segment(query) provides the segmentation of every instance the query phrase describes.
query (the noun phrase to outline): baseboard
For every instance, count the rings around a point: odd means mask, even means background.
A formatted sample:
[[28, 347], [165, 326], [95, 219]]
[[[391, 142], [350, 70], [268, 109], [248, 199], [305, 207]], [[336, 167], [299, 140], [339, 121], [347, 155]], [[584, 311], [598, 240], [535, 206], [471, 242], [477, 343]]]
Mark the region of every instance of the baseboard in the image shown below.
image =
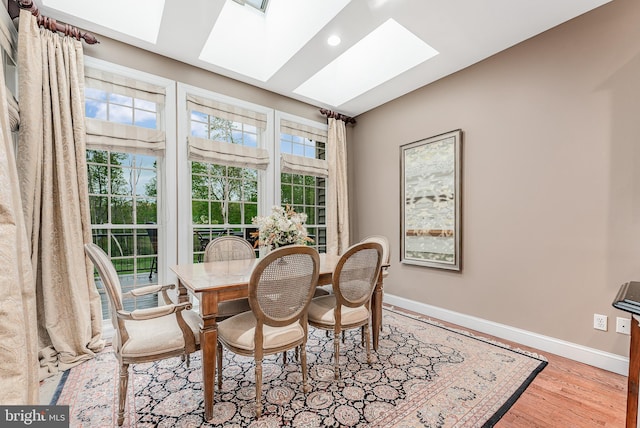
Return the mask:
[[548, 352], [576, 361], [626, 376], [628, 374], [629, 358], [577, 344], [486, 320], [426, 304], [413, 301], [408, 299], [385, 293], [383, 298], [384, 303], [413, 311], [418, 313], [480, 332], [535, 348], [541, 351]]

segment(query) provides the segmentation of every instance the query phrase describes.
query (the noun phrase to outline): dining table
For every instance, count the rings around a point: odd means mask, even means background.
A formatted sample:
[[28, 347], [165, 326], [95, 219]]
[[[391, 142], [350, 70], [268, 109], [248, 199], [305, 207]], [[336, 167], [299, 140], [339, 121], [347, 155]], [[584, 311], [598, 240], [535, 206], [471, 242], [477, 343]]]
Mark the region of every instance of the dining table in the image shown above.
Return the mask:
[[[201, 319], [200, 326], [200, 347], [202, 354], [202, 373], [205, 419], [212, 420], [214, 403], [213, 397], [215, 376], [217, 360], [217, 345], [218, 335], [217, 326], [218, 304], [224, 301], [247, 297], [249, 280], [254, 267], [258, 264], [260, 258], [254, 259], [222, 261], [202, 263], [188, 263], [171, 266], [171, 270], [175, 273], [178, 279], [178, 302], [190, 302], [190, 296], [198, 300], [198, 312]], [[383, 283], [381, 269], [371, 300], [372, 336], [373, 348], [377, 351], [382, 319], [382, 307]], [[333, 271], [341, 256], [321, 253], [320, 258], [319, 274], [317, 286], [332, 284]]]

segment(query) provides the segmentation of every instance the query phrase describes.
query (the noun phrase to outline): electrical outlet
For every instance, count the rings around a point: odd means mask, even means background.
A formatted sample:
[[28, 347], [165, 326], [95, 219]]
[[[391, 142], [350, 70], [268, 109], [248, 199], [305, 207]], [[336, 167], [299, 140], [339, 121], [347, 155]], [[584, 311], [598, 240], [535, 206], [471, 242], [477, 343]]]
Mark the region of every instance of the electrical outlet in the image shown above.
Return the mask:
[[607, 315], [595, 314], [594, 313], [593, 328], [598, 330], [607, 331]]
[[617, 317], [616, 320], [616, 332], [629, 335], [630, 333], [630, 325], [631, 319], [622, 317]]

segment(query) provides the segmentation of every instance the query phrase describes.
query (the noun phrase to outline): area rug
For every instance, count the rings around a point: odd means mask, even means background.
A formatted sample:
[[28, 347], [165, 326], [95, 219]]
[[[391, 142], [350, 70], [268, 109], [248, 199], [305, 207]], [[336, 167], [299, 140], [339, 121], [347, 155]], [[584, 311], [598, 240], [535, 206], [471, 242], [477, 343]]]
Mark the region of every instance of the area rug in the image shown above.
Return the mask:
[[[224, 352], [223, 391], [215, 391], [214, 418], [204, 422], [200, 352], [193, 354], [189, 368], [178, 358], [131, 366], [124, 426], [133, 427], [412, 427], [491, 427], [502, 417], [547, 363], [544, 357], [481, 338], [466, 332], [448, 328], [431, 321], [385, 308], [378, 352], [373, 354], [373, 364], [368, 366], [359, 331], [348, 331], [345, 343], [341, 343], [340, 380], [333, 381], [332, 339], [322, 331], [310, 328], [307, 354], [312, 391], [306, 395], [302, 392], [300, 367], [291, 354], [288, 365], [283, 365], [281, 356], [266, 357], [263, 364], [263, 416], [256, 420], [254, 411], [255, 392], [253, 359]], [[51, 404], [70, 405], [71, 427], [116, 427], [118, 371], [116, 360], [109, 347], [97, 357], [70, 370], [61, 381], [59, 393]]]

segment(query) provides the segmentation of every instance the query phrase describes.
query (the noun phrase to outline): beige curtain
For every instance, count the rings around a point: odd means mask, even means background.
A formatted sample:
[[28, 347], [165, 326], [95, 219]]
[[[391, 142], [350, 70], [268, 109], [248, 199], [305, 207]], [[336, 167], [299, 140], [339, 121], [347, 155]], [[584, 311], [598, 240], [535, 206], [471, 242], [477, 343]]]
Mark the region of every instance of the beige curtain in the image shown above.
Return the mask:
[[101, 336], [102, 317], [99, 296], [93, 280], [93, 267], [84, 253], [83, 244], [91, 241], [85, 145], [83, 53], [81, 42], [37, 27], [36, 20], [29, 12], [22, 10], [20, 17], [18, 52], [20, 120], [20, 127], [17, 160], [27, 235], [30, 240], [31, 261], [36, 285], [37, 317], [40, 367], [40, 378], [71, 367], [94, 356], [104, 345]]
[[[14, 150], [10, 130], [6, 87], [0, 83], [0, 297], [0, 385], [0, 403], [4, 405], [13, 405], [38, 404], [39, 399], [36, 316], [35, 289], [29, 255], [28, 244], [22, 212]], [[0, 67], [0, 82], [4, 82], [4, 67]]]
[[327, 159], [329, 166], [328, 194], [329, 200], [327, 204], [327, 253], [340, 255], [350, 246], [349, 229], [349, 221], [347, 175], [346, 125], [341, 119], [329, 118], [328, 123]]

